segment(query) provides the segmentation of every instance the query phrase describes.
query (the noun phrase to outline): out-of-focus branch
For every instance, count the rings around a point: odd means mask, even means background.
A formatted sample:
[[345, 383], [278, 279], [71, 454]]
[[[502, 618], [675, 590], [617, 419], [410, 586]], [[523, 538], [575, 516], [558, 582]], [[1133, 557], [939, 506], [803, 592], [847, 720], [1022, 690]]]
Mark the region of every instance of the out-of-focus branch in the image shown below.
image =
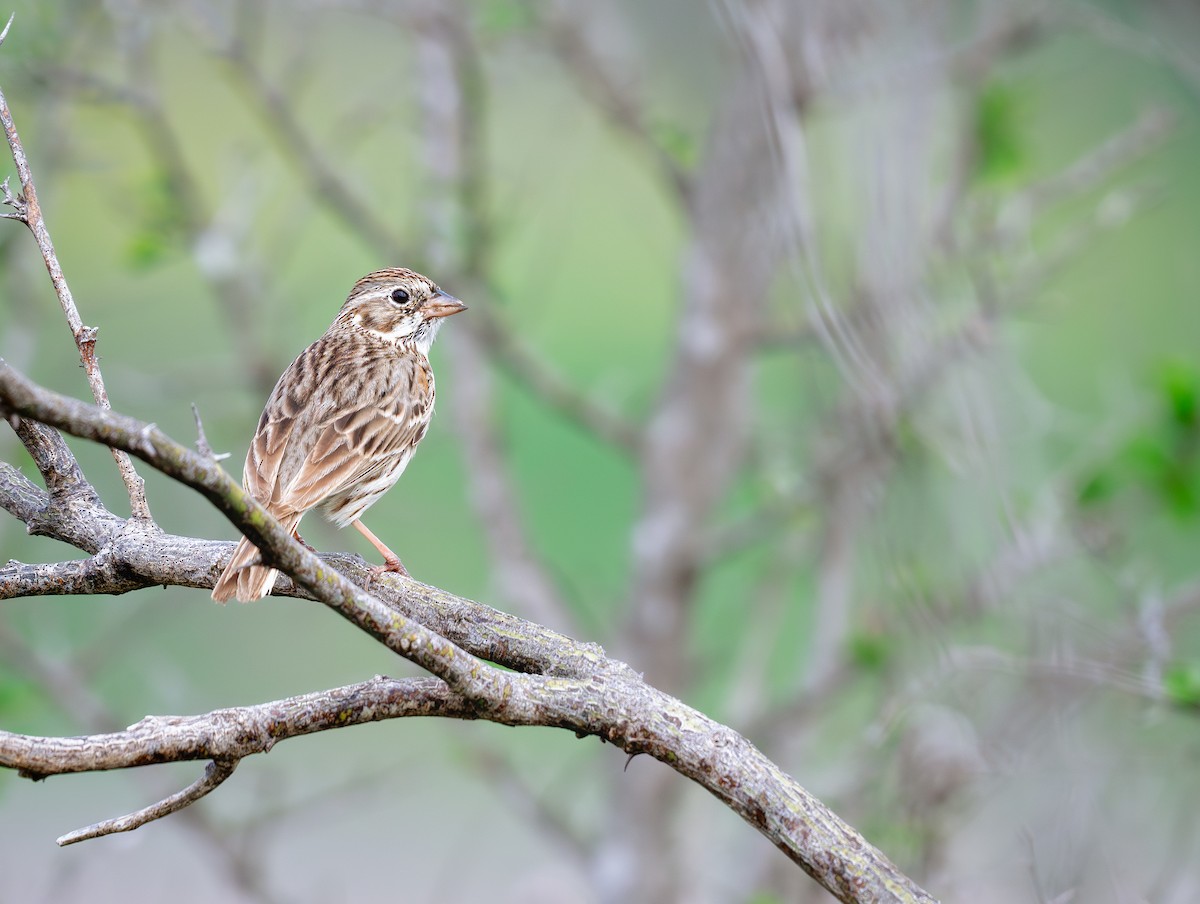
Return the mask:
[[552, 801], [541, 798], [529, 784], [499, 753], [483, 749], [475, 749], [473, 753], [473, 759], [496, 793], [508, 801], [513, 809], [541, 831], [541, 835], [552, 843], [579, 867], [585, 867], [592, 854], [591, 846], [557, 809]]
[[610, 123], [630, 137], [648, 156], [683, 207], [689, 205], [694, 189], [692, 177], [660, 142], [647, 121], [642, 105], [629, 85], [595, 45], [590, 32], [585, 26], [589, 5], [570, 0], [558, 0], [542, 18], [551, 45], [564, 67], [572, 76], [579, 91], [605, 115]]
[[[417, 49], [416, 74], [421, 113], [424, 155], [430, 191], [426, 201], [431, 227], [427, 253], [438, 269], [458, 273], [465, 284], [484, 285], [492, 253], [490, 238], [493, 232], [487, 202], [487, 160], [483, 153], [485, 88], [478, 53], [458, 6], [430, 5], [412, 19]], [[520, 606], [536, 621], [568, 628], [573, 622], [561, 593], [529, 540], [502, 448], [502, 440], [493, 413], [493, 375], [485, 363], [483, 346], [473, 320], [445, 340], [452, 359], [456, 379], [451, 411], [456, 430], [463, 443], [464, 468], [474, 506], [487, 539], [492, 571], [502, 597]]]
[[[289, 102], [288, 98], [267, 80], [240, 39], [233, 40], [224, 52], [248, 99], [262, 113], [267, 130], [284, 157], [290, 161], [316, 201], [340, 219], [355, 234], [387, 258], [419, 265], [421, 256], [416, 248], [402, 248], [398, 238], [358, 197], [343, 173], [322, 155]], [[636, 447], [639, 431], [604, 405], [582, 393], [546, 365], [512, 333], [490, 304], [477, 304], [472, 311], [472, 323], [489, 355], [513, 376], [539, 400], [562, 413], [600, 439], [628, 452]], [[483, 144], [474, 142], [466, 152], [481, 153]], [[495, 285], [490, 285], [488, 293], [493, 300], [500, 297]], [[473, 185], [469, 179], [464, 184], [468, 189]]]
[[[96, 354], [97, 328], [84, 325], [57, 257], [38, 199], [30, 167], [4, 94], [0, 90], [0, 117], [21, 184], [21, 194], [12, 195], [7, 177], [0, 186], [4, 204], [15, 211], [0, 217], [17, 220], [28, 227], [40, 250], [44, 263], [78, 349], [93, 397], [102, 408], [109, 408], [110, 404]], [[143, 521], [151, 518], [146, 500], [143, 481], [137, 474], [128, 455], [113, 448], [112, 454], [128, 492], [132, 515]], [[4, 42], [13, 21], [12, 15], [0, 35], [0, 46]]]
[[560, 590], [530, 545], [525, 527], [519, 518], [520, 506], [508, 474], [492, 413], [493, 387], [476, 336], [469, 334], [446, 337], [455, 365], [455, 391], [451, 406], [451, 416], [463, 446], [462, 456], [471, 493], [472, 502], [487, 540], [491, 567], [500, 594], [533, 620], [567, 629], [572, 627], [574, 620]]
[[[493, 312], [488, 311], [475, 322], [474, 328], [483, 346], [501, 368], [511, 375], [519, 386], [591, 435], [627, 454], [637, 454], [643, 440], [643, 431], [634, 423], [614, 411], [606, 404], [580, 391], [558, 372], [538, 360], [534, 351], [526, 346], [518, 336], [509, 330]], [[489, 295], [497, 297], [495, 287], [491, 287]]]
[[1170, 132], [1175, 122], [1174, 115], [1163, 109], [1151, 109], [1143, 112], [1132, 124], [1093, 148], [1059, 172], [1032, 185], [1019, 194], [1009, 203], [1018, 209], [1027, 210], [1029, 216], [1036, 216], [1066, 199], [1080, 195], [1097, 186], [1117, 171], [1141, 159], [1158, 147]]
[[241, 36], [236, 36], [224, 49], [224, 55], [245, 95], [261, 116], [280, 155], [291, 164], [302, 181], [309, 187], [314, 199], [348, 225], [372, 247], [392, 258], [412, 259], [414, 255], [402, 253], [398, 240], [390, 227], [378, 217], [372, 207], [362, 202], [351, 188], [345, 175], [322, 154], [296, 115], [287, 97], [268, 81], [250, 55]]
[[[752, 412], [751, 375], [757, 330], [764, 319], [769, 291], [786, 252], [788, 232], [781, 227], [792, 199], [779, 153], [780, 132], [762, 110], [775, 102], [775, 86], [767, 82], [778, 73], [748, 55], [733, 77], [711, 126], [687, 211], [690, 235], [680, 274], [680, 303], [671, 361], [651, 414], [638, 459], [641, 505], [632, 530], [632, 577], [620, 640], [629, 657], [646, 666], [650, 680], [668, 687], [687, 687], [693, 674], [687, 651], [693, 605], [706, 562], [703, 558], [711, 513], [733, 482], [744, 458]], [[605, 841], [629, 870], [607, 879], [606, 899], [674, 900], [680, 898], [687, 869], [678, 865], [670, 845], [674, 789], [655, 775], [641, 774], [618, 787], [619, 801]], [[769, 3], [762, 16], [772, 18], [780, 4]]]
[[[1080, 27], [1113, 47], [1143, 58], [1165, 63], [1179, 74], [1194, 93], [1200, 93], [1200, 61], [1185, 37], [1177, 47], [1152, 35], [1136, 30], [1102, 8], [1089, 3], [1074, 1], [1051, 6], [1052, 19], [1068, 27]], [[1185, 4], [1180, 10], [1188, 9]]]

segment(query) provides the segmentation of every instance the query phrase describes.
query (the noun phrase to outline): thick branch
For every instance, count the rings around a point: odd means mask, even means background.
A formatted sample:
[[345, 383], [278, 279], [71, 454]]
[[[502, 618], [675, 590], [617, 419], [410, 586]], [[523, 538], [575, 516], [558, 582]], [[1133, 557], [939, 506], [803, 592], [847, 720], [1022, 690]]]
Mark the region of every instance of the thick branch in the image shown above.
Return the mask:
[[[394, 703], [407, 713], [488, 719], [502, 724], [558, 727], [604, 739], [630, 754], [647, 753], [704, 787], [754, 826], [818, 881], [844, 901], [931, 901], [881, 854], [740, 735], [647, 684], [624, 663], [605, 658], [601, 650], [560, 638], [559, 645], [577, 653], [566, 661], [572, 676], [500, 672], [396, 609], [367, 594], [290, 537], [214, 463], [171, 440], [153, 426], [52, 393], [35, 385], [0, 361], [0, 411], [37, 419], [81, 437], [122, 447], [206, 496], [262, 549], [265, 559], [293, 576], [301, 587], [397, 652], [445, 680], [381, 685], [418, 693]], [[238, 729], [216, 733], [207, 718], [147, 720], [126, 732], [92, 738], [52, 739], [0, 734], [0, 763], [33, 776], [162, 762], [172, 759], [235, 760], [267, 749], [281, 737], [317, 730], [310, 715], [291, 710], [255, 729], [263, 709], [222, 710], [221, 722], [232, 721]], [[459, 637], [481, 640], [498, 661], [510, 658], [510, 647], [528, 647], [528, 639], [497, 625], [521, 626], [521, 621], [435, 589], [394, 578], [387, 584], [404, 588], [405, 602], [428, 605], [431, 620], [454, 627]], [[131, 520], [143, 533], [128, 528], [114, 540], [113, 554], [121, 558], [129, 537], [166, 537]], [[320, 710], [342, 724], [345, 707]], [[364, 710], [362, 721], [380, 717]], [[173, 740], [169, 755], [162, 738]]]
[[474, 718], [474, 709], [437, 679], [394, 679], [378, 677], [368, 682], [252, 706], [224, 709], [199, 716], [181, 717], [148, 717], [120, 732], [69, 738], [39, 737], [0, 732], [0, 766], [18, 770], [22, 776], [39, 780], [51, 775], [121, 769], [171, 762], [198, 760], [238, 760], [254, 754], [268, 752], [278, 741], [322, 731], [399, 717], [434, 715], [455, 718]]
[[521, 686], [528, 705], [485, 714], [437, 680], [377, 678], [363, 684], [256, 706], [218, 711], [204, 716], [147, 718], [123, 732], [80, 738], [46, 738], [0, 733], [0, 764], [35, 778], [66, 772], [83, 772], [195, 759], [232, 760], [267, 751], [279, 740], [341, 726], [404, 716], [433, 715], [456, 718], [484, 718], [510, 725], [549, 725], [597, 735], [632, 754], [647, 753], [701, 784], [761, 831], [819, 882], [844, 901], [932, 901], [854, 831], [790, 779], [745, 739], [631, 675], [596, 675], [587, 682], [524, 676]]
[[260, 548], [266, 561], [293, 576], [306, 590], [401, 655], [443, 679], [481, 704], [503, 705], [506, 673], [482, 668], [482, 663], [427, 629], [393, 611], [336, 572], [298, 542], [216, 464], [170, 439], [154, 426], [39, 388], [0, 360], [0, 409], [38, 420], [79, 436], [130, 452], [170, 476], [202, 493]]

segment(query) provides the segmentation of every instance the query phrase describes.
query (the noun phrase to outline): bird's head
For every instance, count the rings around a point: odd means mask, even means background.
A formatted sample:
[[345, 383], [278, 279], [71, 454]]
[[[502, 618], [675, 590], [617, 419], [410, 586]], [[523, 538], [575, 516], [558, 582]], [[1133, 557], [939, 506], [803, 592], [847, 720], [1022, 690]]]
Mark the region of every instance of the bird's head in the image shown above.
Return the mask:
[[466, 310], [466, 305], [442, 290], [428, 278], [405, 268], [390, 268], [373, 272], [357, 281], [337, 318], [338, 323], [364, 330], [388, 341], [413, 346], [427, 356], [443, 318]]

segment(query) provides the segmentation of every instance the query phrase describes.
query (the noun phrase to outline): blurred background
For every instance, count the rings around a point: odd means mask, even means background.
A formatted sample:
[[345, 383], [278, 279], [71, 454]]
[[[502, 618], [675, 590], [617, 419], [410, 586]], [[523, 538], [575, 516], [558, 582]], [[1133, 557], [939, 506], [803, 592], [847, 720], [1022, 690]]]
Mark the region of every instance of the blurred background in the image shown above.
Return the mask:
[[[285, 364], [326, 328], [356, 278], [383, 265], [412, 265], [470, 304], [434, 348], [440, 412], [413, 465], [368, 520], [419, 579], [603, 644], [658, 685], [744, 733], [939, 898], [980, 902], [1185, 902], [1200, 899], [1198, 791], [1200, 456], [1200, 11], [1191, 1], [663, 0], [659, 2], [315, 0], [293, 3], [24, 0], [0, 56], [0, 80], [25, 143], [50, 229], [85, 323], [95, 325], [112, 405], [191, 443], [195, 402], [211, 443], [236, 475], [265, 397]], [[703, 902], [827, 901], [829, 897], [737, 817], [663, 766], [563, 732], [406, 720], [307, 737], [247, 761], [216, 795], [136, 832], [57, 850], [58, 834], [147, 804], [197, 777], [198, 764], [31, 782], [0, 774], [0, 900]], [[17, 599], [0, 606], [0, 725], [15, 732], [73, 735], [120, 728], [148, 714], [191, 714], [412, 670], [318, 605], [287, 599], [219, 608], [201, 591], [169, 587], [112, 598]], [[87, 398], [76, 352], [30, 236], [14, 223], [0, 230], [0, 355], [44, 385]], [[143, 469], [152, 513], [167, 532], [233, 540], [235, 530], [196, 495]], [[0, 517], [0, 554], [27, 562], [80, 556]], [[71, 443], [110, 507], [124, 516], [129, 504], [106, 451]], [[314, 518], [304, 533], [318, 548], [374, 551]], [[17, 439], [6, 430], [0, 456], [38, 477]]]

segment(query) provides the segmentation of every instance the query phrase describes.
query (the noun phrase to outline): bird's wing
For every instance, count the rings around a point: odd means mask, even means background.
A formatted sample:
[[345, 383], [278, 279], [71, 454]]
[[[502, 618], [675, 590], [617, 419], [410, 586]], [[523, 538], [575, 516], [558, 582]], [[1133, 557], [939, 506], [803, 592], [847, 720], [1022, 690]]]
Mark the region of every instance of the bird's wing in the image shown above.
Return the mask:
[[345, 372], [347, 361], [334, 361], [339, 352], [323, 338], [304, 352], [283, 374], [265, 409], [247, 458], [244, 482], [248, 490], [274, 513], [304, 512], [380, 471], [422, 439], [432, 413], [432, 386], [426, 376], [423, 360], [389, 350], [353, 359], [354, 372]]

